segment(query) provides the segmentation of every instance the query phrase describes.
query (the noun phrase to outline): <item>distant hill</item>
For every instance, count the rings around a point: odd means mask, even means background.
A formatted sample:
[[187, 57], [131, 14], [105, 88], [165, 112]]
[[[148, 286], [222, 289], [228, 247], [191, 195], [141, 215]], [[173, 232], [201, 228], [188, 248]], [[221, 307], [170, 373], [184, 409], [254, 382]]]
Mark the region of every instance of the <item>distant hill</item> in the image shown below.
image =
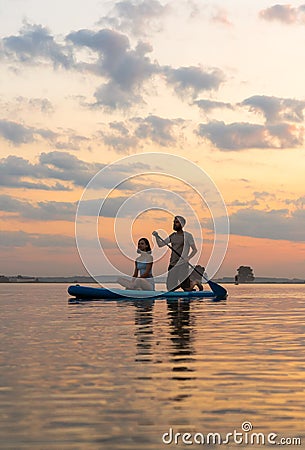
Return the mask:
[[[92, 277], [80, 275], [77, 275], [69, 277], [45, 277], [25, 276], [21, 275], [13, 276], [6, 276], [0, 275], [0, 282], [19, 283], [65, 283], [69, 284], [82, 283], [92, 284], [97, 282]], [[102, 275], [98, 277], [98, 278], [101, 283], [117, 283], [117, 275]], [[166, 281], [166, 277], [155, 277], [155, 281], [158, 283], [163, 283]]]
[[[266, 283], [266, 284], [270, 283], [279, 284], [300, 284], [305, 283], [305, 279], [292, 278], [294, 279], [284, 278], [262, 277], [258, 277], [256, 276], [254, 281], [250, 283], [239, 283], [242, 284], [262, 284]], [[235, 281], [233, 277], [225, 277], [214, 280], [215, 281], [226, 284], [227, 283], [234, 283]]]
[[25, 276], [19, 275], [17, 276], [12, 276], [0, 277], [0, 282], [2, 281], [1, 278], [3, 278], [3, 282], [18, 283], [40, 283], [38, 282], [47, 283], [96, 283], [91, 277], [85, 276], [62, 277], [45, 277]]

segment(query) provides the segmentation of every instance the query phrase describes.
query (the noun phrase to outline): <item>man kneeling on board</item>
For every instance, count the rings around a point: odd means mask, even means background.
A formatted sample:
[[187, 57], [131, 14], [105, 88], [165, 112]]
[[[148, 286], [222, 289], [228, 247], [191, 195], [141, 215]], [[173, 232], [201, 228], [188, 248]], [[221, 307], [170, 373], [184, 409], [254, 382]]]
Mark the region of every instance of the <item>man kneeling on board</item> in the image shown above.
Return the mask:
[[164, 239], [161, 238], [156, 231], [152, 233], [156, 240], [157, 245], [160, 247], [167, 245], [171, 248], [171, 253], [166, 284], [168, 291], [174, 291], [179, 288], [181, 288], [185, 291], [191, 291], [189, 275], [189, 260], [198, 252], [192, 234], [183, 230], [186, 223], [185, 218], [178, 215], [174, 217], [173, 224], [173, 229], [174, 231], [171, 235]]

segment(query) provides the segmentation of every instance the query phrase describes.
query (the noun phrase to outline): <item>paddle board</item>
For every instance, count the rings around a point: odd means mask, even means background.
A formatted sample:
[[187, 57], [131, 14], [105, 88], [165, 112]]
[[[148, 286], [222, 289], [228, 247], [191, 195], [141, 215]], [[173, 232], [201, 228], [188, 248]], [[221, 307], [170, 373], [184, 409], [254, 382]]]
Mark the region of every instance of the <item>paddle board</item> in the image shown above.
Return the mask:
[[75, 285], [68, 287], [68, 293], [72, 296], [82, 300], [109, 299], [141, 299], [145, 300], [147, 298], [161, 298], [176, 299], [181, 298], [185, 299], [194, 298], [204, 298], [221, 299], [213, 291], [189, 291], [191, 292], [177, 291], [170, 292], [164, 291], [150, 291], [136, 290], [110, 289]]

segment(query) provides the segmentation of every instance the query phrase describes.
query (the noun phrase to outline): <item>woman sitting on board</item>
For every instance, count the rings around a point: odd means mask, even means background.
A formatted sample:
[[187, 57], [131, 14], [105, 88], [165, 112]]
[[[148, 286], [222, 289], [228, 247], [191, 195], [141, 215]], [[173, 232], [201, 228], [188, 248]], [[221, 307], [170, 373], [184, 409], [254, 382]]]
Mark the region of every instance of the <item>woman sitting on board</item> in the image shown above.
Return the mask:
[[134, 289], [139, 290], [155, 290], [155, 285], [154, 280], [152, 274], [153, 258], [151, 254], [151, 247], [149, 242], [147, 238], [141, 238], [138, 242], [138, 247], [137, 251], [140, 255], [135, 261], [135, 268], [134, 273], [131, 280], [126, 278], [120, 277], [118, 278], [117, 282], [126, 288], [130, 290]]

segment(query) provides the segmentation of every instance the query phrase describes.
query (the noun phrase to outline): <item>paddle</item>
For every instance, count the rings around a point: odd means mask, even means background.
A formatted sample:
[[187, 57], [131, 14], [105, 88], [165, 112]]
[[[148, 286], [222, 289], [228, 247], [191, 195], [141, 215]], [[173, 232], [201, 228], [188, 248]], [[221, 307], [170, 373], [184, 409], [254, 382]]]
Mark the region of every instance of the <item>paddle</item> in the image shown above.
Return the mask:
[[207, 281], [211, 289], [216, 295], [217, 298], [226, 298], [227, 296], [227, 290], [215, 282], [214, 282], [210, 280], [203, 274], [197, 270], [195, 266], [193, 266], [190, 262], [186, 260], [170, 245], [163, 239], [159, 235], [156, 231], [151, 234], [157, 238], [158, 238], [166, 245], [184, 261], [196, 272]]

